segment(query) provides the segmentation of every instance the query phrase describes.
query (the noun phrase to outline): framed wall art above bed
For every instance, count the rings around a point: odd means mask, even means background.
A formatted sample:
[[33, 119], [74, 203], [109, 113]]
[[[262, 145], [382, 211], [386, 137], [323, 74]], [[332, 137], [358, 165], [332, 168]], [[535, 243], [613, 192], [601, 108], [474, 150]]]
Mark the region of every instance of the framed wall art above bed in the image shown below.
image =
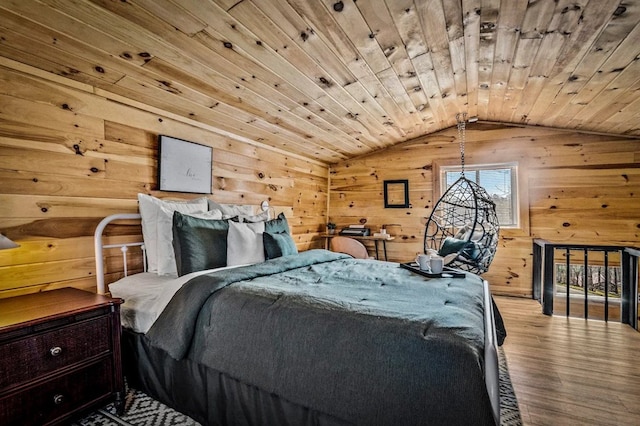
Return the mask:
[[158, 182], [159, 190], [165, 191], [211, 194], [212, 176], [212, 147], [163, 135], [159, 135]]

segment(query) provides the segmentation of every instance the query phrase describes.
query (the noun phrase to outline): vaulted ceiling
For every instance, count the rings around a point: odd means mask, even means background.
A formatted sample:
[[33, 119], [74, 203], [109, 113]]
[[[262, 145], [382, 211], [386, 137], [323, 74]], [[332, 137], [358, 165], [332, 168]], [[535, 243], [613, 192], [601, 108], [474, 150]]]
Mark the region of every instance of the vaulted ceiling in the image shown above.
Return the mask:
[[485, 121], [506, 122], [639, 136], [640, 132], [640, 1], [632, 0], [167, 0], [0, 0], [0, 55], [150, 105], [258, 142], [330, 163], [369, 152], [455, 125], [457, 112]]

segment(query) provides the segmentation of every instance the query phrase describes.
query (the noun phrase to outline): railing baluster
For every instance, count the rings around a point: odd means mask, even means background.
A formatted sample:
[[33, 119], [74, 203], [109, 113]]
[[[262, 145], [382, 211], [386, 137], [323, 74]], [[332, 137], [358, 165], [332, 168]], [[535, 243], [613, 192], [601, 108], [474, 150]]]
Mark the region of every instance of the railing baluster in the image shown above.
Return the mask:
[[568, 317], [570, 314], [570, 263], [571, 265], [570, 258], [570, 250], [568, 247], [565, 251], [566, 276], [566, 316]]
[[532, 272], [533, 287], [532, 298], [542, 303], [542, 257], [543, 259], [542, 250], [542, 246], [534, 240], [533, 249], [533, 274]]
[[604, 251], [604, 263], [605, 285], [605, 298], [604, 317], [604, 321], [608, 323], [609, 311], [608, 297], [609, 287], [609, 251]]
[[584, 272], [583, 276], [584, 294], [584, 318], [588, 320], [588, 263], [588, 249], [584, 248]]
[[554, 285], [554, 270], [553, 266], [554, 258], [554, 248], [551, 244], [544, 245], [544, 261], [543, 284], [543, 313], [547, 315], [553, 315]]
[[622, 276], [622, 295], [621, 318], [621, 322], [629, 325], [639, 331], [638, 316], [638, 305], [640, 302], [638, 299], [638, 265], [640, 257], [640, 249], [630, 248], [625, 248], [622, 252], [622, 261], [623, 265]]

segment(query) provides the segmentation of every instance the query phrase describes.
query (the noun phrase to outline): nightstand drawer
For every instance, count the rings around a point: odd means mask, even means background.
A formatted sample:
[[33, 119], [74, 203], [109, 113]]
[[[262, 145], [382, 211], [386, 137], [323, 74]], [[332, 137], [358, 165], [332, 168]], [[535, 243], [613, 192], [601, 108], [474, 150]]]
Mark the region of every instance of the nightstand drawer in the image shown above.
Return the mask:
[[9, 387], [27, 381], [31, 381], [43, 375], [61, 368], [110, 351], [110, 328], [109, 317], [103, 316], [90, 320], [77, 323], [50, 331], [6, 343], [0, 345], [0, 389]]
[[0, 399], [0, 424], [7, 425], [45, 425], [51, 422], [62, 420], [75, 410], [79, 410], [101, 399], [107, 399], [111, 397], [112, 381], [112, 367], [110, 358], [105, 358], [97, 362], [74, 372], [43, 382], [35, 387], [29, 388]]

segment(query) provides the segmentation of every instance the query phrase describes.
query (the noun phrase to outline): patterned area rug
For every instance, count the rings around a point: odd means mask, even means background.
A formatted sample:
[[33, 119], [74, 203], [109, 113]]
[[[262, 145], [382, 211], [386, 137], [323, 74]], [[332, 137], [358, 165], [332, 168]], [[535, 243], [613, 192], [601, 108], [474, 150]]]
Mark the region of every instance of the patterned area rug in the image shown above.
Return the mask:
[[[126, 396], [125, 413], [120, 417], [116, 415], [114, 405], [110, 404], [103, 408], [72, 424], [72, 426], [200, 426], [197, 422], [189, 417], [170, 408], [135, 389], [129, 388]], [[504, 352], [499, 347], [499, 366], [501, 410], [501, 426], [521, 426], [522, 422], [516, 396], [513, 389]]]
[[500, 420], [501, 426], [523, 426], [517, 399], [512, 384], [505, 355], [502, 347], [498, 348], [499, 357], [500, 405]]

